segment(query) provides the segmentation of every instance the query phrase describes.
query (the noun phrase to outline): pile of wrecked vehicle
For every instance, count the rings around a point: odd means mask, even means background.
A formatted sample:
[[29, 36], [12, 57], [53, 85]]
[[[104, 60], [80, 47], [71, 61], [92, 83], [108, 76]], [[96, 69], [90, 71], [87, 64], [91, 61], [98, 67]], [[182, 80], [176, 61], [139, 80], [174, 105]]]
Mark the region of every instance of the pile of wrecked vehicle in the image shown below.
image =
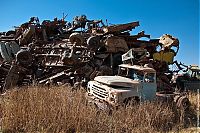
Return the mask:
[[[181, 93], [173, 93], [176, 87], [172, 81], [174, 74], [184, 69], [183, 64], [173, 60], [179, 49], [179, 40], [169, 34], [165, 34], [159, 38], [152, 39], [142, 31], [135, 35], [131, 35], [131, 31], [139, 26], [139, 21], [123, 24], [112, 25], [104, 24], [102, 20], [88, 20], [86, 15], [76, 16], [72, 22], [65, 21], [65, 18], [59, 19], [55, 18], [53, 21], [45, 20], [41, 23], [37, 17], [31, 17], [29, 21], [10, 31], [0, 33], [0, 89], [2, 93], [14, 87], [35, 84], [51, 84], [60, 85], [69, 84], [73, 86], [77, 84], [87, 88], [87, 94], [90, 99], [97, 99], [105, 102], [111, 105], [115, 106], [133, 99], [136, 99], [141, 101], [154, 99], [156, 95], [164, 97], [171, 96], [177, 100], [178, 104], [188, 100], [186, 96]], [[175, 70], [170, 70], [169, 65], [174, 65], [178, 68]]]

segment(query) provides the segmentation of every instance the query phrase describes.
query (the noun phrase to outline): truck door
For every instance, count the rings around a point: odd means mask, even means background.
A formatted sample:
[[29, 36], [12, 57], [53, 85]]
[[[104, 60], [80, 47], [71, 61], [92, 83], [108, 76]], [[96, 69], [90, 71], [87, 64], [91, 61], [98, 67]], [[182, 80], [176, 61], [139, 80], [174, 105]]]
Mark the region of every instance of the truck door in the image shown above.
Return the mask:
[[157, 89], [156, 78], [155, 73], [145, 73], [144, 78], [142, 83], [141, 81], [143, 89], [142, 90], [142, 96], [144, 100], [153, 100], [155, 98], [156, 94], [156, 87]]

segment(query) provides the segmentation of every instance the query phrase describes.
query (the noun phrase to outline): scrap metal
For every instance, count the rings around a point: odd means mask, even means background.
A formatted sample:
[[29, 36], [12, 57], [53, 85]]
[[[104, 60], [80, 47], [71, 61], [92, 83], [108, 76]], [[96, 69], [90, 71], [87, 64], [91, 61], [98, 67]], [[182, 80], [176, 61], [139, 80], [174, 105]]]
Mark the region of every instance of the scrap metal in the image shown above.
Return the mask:
[[[16, 86], [29, 85], [33, 83], [42, 84], [50, 83], [53, 84], [60, 84], [71, 83], [73, 86], [77, 81], [84, 85], [98, 75], [115, 75], [118, 69], [118, 65], [125, 61], [128, 55], [121, 56], [130, 50], [131, 54], [135, 56], [131, 63], [136, 64], [143, 65], [147, 64], [152, 67], [157, 71], [157, 78], [164, 84], [170, 84], [173, 73], [169, 68], [170, 65], [175, 63], [174, 58], [177, 55], [179, 47], [179, 40], [171, 35], [165, 34], [159, 38], [153, 39], [143, 31], [142, 31], [135, 35], [131, 35], [131, 31], [140, 25], [138, 21], [123, 24], [111, 25], [105, 25], [102, 20], [90, 20], [84, 15], [74, 17], [73, 21], [69, 22], [62, 19], [54, 18], [54, 20], [45, 20], [41, 23], [38, 17], [31, 17], [29, 21], [18, 26], [13, 30], [0, 33], [0, 89], [2, 93], [7, 90]], [[178, 49], [176, 51], [172, 50], [174, 46]], [[165, 74], [170, 72], [170, 75]], [[142, 38], [148, 38], [143, 40]]]

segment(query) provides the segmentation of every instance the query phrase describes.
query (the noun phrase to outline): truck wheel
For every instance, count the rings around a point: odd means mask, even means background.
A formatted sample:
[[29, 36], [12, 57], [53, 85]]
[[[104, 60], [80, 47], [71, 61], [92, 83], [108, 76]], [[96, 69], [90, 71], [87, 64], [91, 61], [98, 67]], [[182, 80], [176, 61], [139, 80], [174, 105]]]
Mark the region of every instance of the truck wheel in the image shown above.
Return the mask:
[[132, 97], [126, 98], [123, 102], [123, 103], [125, 107], [132, 106], [139, 103], [140, 101], [139, 97], [135, 96], [137, 97]]
[[20, 50], [16, 55], [16, 61], [21, 65], [25, 67], [30, 66], [32, 63], [32, 59], [33, 59], [31, 54], [30, 51], [24, 50]]
[[87, 44], [89, 48], [96, 49], [100, 46], [100, 37], [98, 36], [92, 36], [87, 39]]
[[69, 39], [72, 44], [76, 43], [78, 45], [82, 45], [84, 42], [84, 37], [79, 33], [72, 33], [69, 37]]
[[188, 109], [190, 106], [190, 102], [188, 98], [187, 97], [187, 96], [176, 95], [174, 98], [174, 101], [177, 107], [184, 110]]
[[7, 31], [5, 35], [7, 36], [11, 35], [15, 35], [17, 33], [15, 31], [11, 30], [9, 31]]

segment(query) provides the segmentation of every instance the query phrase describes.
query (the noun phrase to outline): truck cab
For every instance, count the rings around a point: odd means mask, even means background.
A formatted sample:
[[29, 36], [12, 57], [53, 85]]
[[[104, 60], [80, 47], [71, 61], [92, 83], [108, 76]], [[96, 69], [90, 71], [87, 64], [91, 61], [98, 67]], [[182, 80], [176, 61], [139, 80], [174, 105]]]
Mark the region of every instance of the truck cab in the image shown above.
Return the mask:
[[116, 76], [99, 76], [95, 77], [94, 81], [89, 81], [88, 84], [87, 89], [87, 93], [86, 95], [90, 102], [99, 103], [105, 103], [112, 106], [118, 106], [124, 104], [127, 100], [136, 99], [142, 101], [147, 100], [151, 101], [152, 99], [153, 101], [156, 96], [156, 91], [157, 87], [156, 80], [156, 72], [153, 68], [136, 65], [126, 64], [123, 64], [119, 65], [118, 75]]
[[184, 91], [194, 91], [196, 92], [199, 88], [200, 90], [200, 69], [198, 65], [190, 65], [189, 67], [188, 65], [188, 70], [187, 72], [183, 74], [173, 76], [176, 78], [174, 78], [175, 80], [176, 89], [181, 92]]

